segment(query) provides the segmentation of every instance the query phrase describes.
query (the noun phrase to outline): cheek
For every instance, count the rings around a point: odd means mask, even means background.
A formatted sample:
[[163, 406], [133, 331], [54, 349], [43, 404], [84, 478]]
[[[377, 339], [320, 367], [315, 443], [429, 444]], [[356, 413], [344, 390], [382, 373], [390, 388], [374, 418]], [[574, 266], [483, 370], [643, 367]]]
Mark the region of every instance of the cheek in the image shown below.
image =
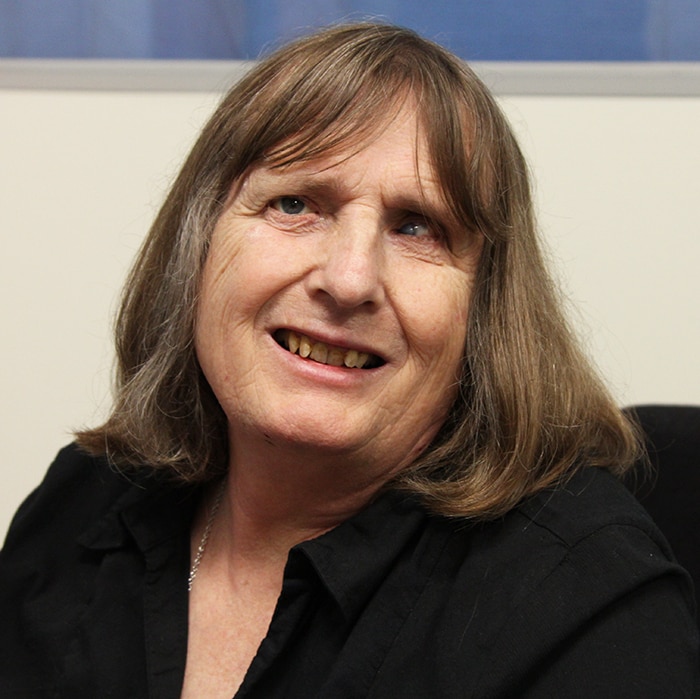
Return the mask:
[[457, 367], [461, 358], [466, 335], [466, 328], [471, 286], [471, 277], [462, 273], [454, 273], [434, 278], [421, 285], [415, 285], [404, 306], [405, 330], [414, 350], [429, 364], [439, 363], [443, 369], [448, 370], [450, 365]]
[[284, 236], [262, 222], [237, 222], [215, 232], [206, 266], [206, 288], [208, 301], [223, 307], [227, 304], [237, 316], [253, 313], [278, 292], [303, 276], [311, 263], [315, 248], [292, 236]]
[[246, 235], [231, 232], [219, 237], [215, 235], [205, 267], [202, 282], [198, 313], [199, 323], [220, 324], [220, 330], [226, 329], [230, 323], [253, 314], [276, 283], [275, 274], [280, 266], [269, 264], [267, 255], [246, 243]]
[[245, 289], [244, 268], [240, 263], [242, 259], [240, 245], [236, 244], [236, 235], [215, 230], [207, 259], [204, 266], [197, 309], [195, 333], [195, 347], [200, 364], [207, 375], [220, 363], [222, 350], [229, 344], [227, 336], [239, 321], [240, 316], [245, 314], [246, 299], [241, 292]]

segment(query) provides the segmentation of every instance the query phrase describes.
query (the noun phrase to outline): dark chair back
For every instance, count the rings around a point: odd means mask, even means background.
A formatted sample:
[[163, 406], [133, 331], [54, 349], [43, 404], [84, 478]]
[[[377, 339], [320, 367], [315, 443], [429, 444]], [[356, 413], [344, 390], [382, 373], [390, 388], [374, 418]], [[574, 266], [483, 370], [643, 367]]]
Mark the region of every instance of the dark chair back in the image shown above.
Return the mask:
[[697, 598], [700, 598], [700, 406], [643, 405], [628, 408], [627, 412], [636, 416], [645, 434], [652, 470], [646, 469], [641, 463], [626, 475], [626, 483], [649, 512], [669, 542], [678, 560], [693, 578]]

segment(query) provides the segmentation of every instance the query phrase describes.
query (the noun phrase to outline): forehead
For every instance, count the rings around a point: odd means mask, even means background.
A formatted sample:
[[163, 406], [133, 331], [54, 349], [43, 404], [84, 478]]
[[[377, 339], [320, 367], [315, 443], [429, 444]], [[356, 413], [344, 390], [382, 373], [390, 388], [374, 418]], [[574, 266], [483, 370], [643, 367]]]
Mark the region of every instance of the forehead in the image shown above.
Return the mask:
[[[376, 185], [387, 191], [400, 190], [412, 198], [430, 200], [434, 206], [444, 198], [441, 184], [437, 178], [423, 129], [413, 110], [406, 105], [391, 117], [384, 120], [370, 133], [357, 140], [348, 140], [327, 150], [313, 149], [314, 157], [308, 157], [301, 151], [294, 160], [287, 158], [281, 162], [273, 155], [264, 159], [253, 168], [246, 179], [258, 182], [278, 182], [296, 181], [313, 188], [339, 193]], [[285, 152], [282, 145], [279, 152]]]

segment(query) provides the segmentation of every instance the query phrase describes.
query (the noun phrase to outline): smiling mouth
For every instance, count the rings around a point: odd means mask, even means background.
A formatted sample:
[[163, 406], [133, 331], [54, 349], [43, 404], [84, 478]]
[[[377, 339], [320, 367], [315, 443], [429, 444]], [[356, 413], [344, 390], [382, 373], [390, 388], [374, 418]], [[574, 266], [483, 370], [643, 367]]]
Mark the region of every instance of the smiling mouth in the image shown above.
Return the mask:
[[291, 353], [322, 364], [338, 367], [344, 367], [350, 369], [369, 369], [378, 367], [386, 363], [379, 356], [368, 353], [326, 344], [326, 343], [314, 340], [305, 335], [286, 329], [282, 329], [275, 332], [273, 336], [276, 342], [282, 347]]

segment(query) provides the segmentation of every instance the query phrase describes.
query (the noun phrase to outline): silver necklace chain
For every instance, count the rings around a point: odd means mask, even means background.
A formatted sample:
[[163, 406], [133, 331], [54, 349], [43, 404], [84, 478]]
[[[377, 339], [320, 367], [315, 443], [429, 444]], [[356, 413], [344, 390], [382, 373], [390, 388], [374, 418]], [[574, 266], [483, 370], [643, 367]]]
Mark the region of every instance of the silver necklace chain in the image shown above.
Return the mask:
[[195, 579], [207, 546], [215, 518], [220, 506], [225, 487], [226, 480], [223, 480], [218, 489], [210, 512], [206, 521], [205, 528], [199, 543], [188, 577], [188, 591], [192, 591], [192, 586]]

